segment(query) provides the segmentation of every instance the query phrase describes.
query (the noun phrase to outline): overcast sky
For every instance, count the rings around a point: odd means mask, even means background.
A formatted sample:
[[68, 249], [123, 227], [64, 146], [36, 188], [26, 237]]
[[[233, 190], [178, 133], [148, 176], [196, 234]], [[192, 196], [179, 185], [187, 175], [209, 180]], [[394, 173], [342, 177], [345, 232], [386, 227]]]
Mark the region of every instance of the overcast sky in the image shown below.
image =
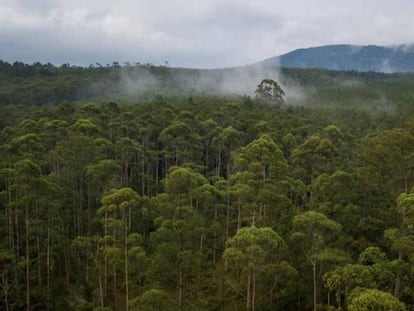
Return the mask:
[[414, 43], [414, 0], [408, 0], [257, 0], [68, 0], [0, 0], [0, 59], [10, 61], [39, 62], [50, 62], [57, 65], [64, 63], [83, 65], [99, 62], [103, 64], [123, 61], [162, 64], [166, 61], [172, 66], [211, 68], [233, 66], [251, 63], [282, 54], [297, 48], [340, 43], [390, 45]]

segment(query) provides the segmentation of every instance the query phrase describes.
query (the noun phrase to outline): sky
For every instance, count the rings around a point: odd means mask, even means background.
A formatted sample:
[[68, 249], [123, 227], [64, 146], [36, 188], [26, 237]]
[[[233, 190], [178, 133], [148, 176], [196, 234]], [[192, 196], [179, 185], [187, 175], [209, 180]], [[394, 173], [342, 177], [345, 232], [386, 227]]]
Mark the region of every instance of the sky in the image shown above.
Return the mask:
[[164, 64], [167, 60], [169, 67], [216, 68], [237, 66], [256, 62], [300, 48], [330, 44], [387, 45], [414, 44], [414, 0], [284, 0], [83, 0], [0, 0], [0, 59], [11, 62], [17, 61], [51, 63], [57, 65], [67, 63], [86, 66], [90, 64], [119, 62]]

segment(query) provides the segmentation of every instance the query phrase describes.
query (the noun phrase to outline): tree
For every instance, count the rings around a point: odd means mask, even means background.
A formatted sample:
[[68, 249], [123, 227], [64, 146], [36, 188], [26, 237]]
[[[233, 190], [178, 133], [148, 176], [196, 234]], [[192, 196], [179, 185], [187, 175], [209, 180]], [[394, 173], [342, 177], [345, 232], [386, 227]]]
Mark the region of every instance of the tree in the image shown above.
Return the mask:
[[318, 289], [316, 270], [317, 272], [317, 266], [327, 255], [329, 238], [332, 237], [341, 230], [341, 225], [330, 219], [323, 214], [313, 211], [309, 211], [302, 214], [295, 216], [293, 220], [293, 229], [294, 231], [291, 237], [293, 241], [301, 242], [303, 253], [312, 266], [313, 276], [313, 310], [317, 311], [317, 287]]
[[384, 236], [391, 246], [392, 249], [398, 253], [398, 269], [395, 282], [394, 295], [399, 297], [401, 293], [401, 288], [404, 274], [402, 270], [404, 266], [403, 264], [414, 254], [414, 229], [413, 225], [414, 219], [414, 188], [408, 193], [402, 193], [397, 199], [397, 211], [401, 219], [400, 228], [391, 228], [384, 231]]
[[31, 269], [31, 258], [30, 256], [31, 252], [30, 248], [31, 234], [31, 224], [33, 216], [31, 214], [35, 208], [41, 195], [40, 189], [44, 191], [48, 184], [46, 181], [41, 175], [41, 170], [38, 164], [29, 159], [24, 159], [17, 162], [15, 166], [16, 180], [16, 190], [19, 194], [20, 203], [24, 208], [25, 243], [25, 257], [26, 279], [26, 307], [29, 311], [31, 307], [30, 303], [31, 289], [30, 285], [31, 275], [30, 277]]
[[156, 248], [151, 263], [151, 268], [153, 275], [153, 280], [161, 279], [160, 281], [166, 285], [170, 285], [175, 283], [178, 294], [178, 307], [181, 311], [184, 306], [185, 296], [187, 291], [188, 283], [193, 287], [198, 286], [202, 270], [201, 268], [203, 251], [203, 243], [205, 235], [204, 219], [200, 215], [194, 208], [195, 202], [200, 188], [208, 182], [204, 176], [187, 167], [171, 167], [168, 175], [164, 181], [166, 193], [158, 195], [155, 202], [161, 213], [157, 220], [159, 227], [155, 232], [151, 233], [151, 241], [155, 241]]
[[260, 228], [252, 226], [242, 228], [237, 231], [236, 235], [229, 239], [226, 244], [226, 248], [223, 254], [223, 258], [227, 259], [235, 269], [237, 274], [243, 272], [247, 275], [246, 296], [246, 309], [255, 311], [256, 283], [256, 278], [258, 273], [268, 265], [277, 262], [280, 257], [280, 251], [284, 245], [283, 239], [274, 231], [270, 227]]
[[[129, 253], [128, 244], [129, 231], [132, 225], [132, 209], [136, 207], [141, 199], [141, 198], [135, 191], [130, 188], [123, 188], [119, 189], [112, 189], [101, 199], [102, 206], [98, 213], [105, 215], [104, 223], [105, 227], [105, 237], [107, 234], [108, 230], [113, 228], [113, 238], [115, 242], [118, 235], [122, 238], [124, 260], [125, 290], [125, 296], [126, 310], [128, 311], [129, 291]], [[116, 284], [113, 285], [116, 291]], [[121, 224], [117, 224], [120, 219]], [[114, 276], [114, 280], [116, 280], [116, 276]], [[117, 227], [120, 227], [118, 232]]]
[[269, 225], [266, 221], [276, 207], [286, 205], [288, 188], [286, 178], [288, 171], [288, 167], [287, 162], [279, 148], [269, 135], [264, 134], [236, 152], [233, 157], [234, 161], [235, 173], [230, 179], [235, 193], [238, 198], [238, 222], [237, 229], [241, 227], [241, 205], [247, 209], [253, 225], [257, 222]]
[[310, 136], [301, 144], [294, 149], [291, 154], [291, 160], [295, 166], [294, 173], [306, 184], [311, 184], [314, 178], [323, 173], [332, 171], [333, 160], [337, 154], [337, 149], [333, 142], [329, 138], [325, 138], [315, 134]]
[[169, 296], [165, 291], [157, 289], [150, 289], [146, 291], [142, 295], [129, 301], [129, 311], [157, 311], [161, 310], [166, 311], [173, 311], [177, 309], [175, 305]]
[[358, 157], [363, 161], [363, 165], [356, 170], [364, 186], [363, 190], [366, 197], [371, 197], [374, 205], [384, 204], [384, 207], [402, 192], [408, 192], [414, 184], [414, 158], [413, 154], [414, 148], [414, 136], [409, 131], [399, 128], [395, 128], [368, 135], [362, 141], [362, 147]]
[[[221, 131], [212, 141], [212, 144], [216, 147], [217, 151], [217, 158], [216, 175], [220, 176], [224, 176], [228, 179], [232, 173], [232, 165], [231, 156], [232, 152], [236, 150], [240, 146], [241, 136], [241, 132], [236, 129], [232, 126], [228, 126]], [[223, 170], [221, 166], [226, 166]], [[220, 173], [223, 171], [226, 173], [224, 174]], [[225, 163], [225, 165], [222, 164]]]
[[378, 247], [371, 246], [366, 248], [358, 257], [358, 263], [369, 267], [371, 273], [376, 286], [375, 288], [389, 292], [391, 292], [393, 288], [395, 281], [395, 274], [394, 272], [396, 264], [388, 259], [386, 254]]
[[395, 297], [389, 293], [385, 292], [375, 289], [369, 289], [357, 288], [350, 294], [348, 306], [348, 311], [406, 311], [406, 306]]
[[364, 265], [356, 264], [350, 264], [343, 266], [339, 267], [332, 271], [325, 273], [324, 277], [324, 281], [325, 285], [329, 290], [330, 292], [334, 292], [337, 300], [338, 306], [340, 309], [342, 306], [342, 298], [346, 298], [353, 289], [357, 287], [374, 287], [374, 282], [372, 273], [370, 268]]
[[284, 104], [284, 101], [283, 96], [285, 96], [285, 92], [284, 91], [279, 85], [277, 82], [271, 79], [263, 79], [259, 85], [258, 84], [257, 88], [255, 92], [256, 94], [256, 98], [261, 102], [279, 107]]
[[[157, 287], [161, 286], [173, 289], [176, 288], [178, 310], [183, 310], [189, 294], [192, 295], [200, 293], [200, 286], [201, 273], [205, 271], [205, 267], [202, 267], [204, 227], [203, 220], [200, 216], [194, 209], [187, 206], [183, 207], [181, 206], [175, 210], [175, 214], [171, 220], [169, 219], [163, 221], [155, 232], [151, 233], [150, 240], [151, 244], [154, 248], [154, 252], [150, 260], [150, 266], [148, 271], [152, 284]], [[160, 219], [155, 220], [158, 223]]]

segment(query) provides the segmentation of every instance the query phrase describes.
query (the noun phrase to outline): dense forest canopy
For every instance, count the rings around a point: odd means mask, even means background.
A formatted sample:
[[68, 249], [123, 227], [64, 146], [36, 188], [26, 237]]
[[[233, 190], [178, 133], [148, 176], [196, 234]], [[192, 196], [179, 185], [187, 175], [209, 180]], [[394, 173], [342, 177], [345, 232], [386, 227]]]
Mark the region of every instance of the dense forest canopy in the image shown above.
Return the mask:
[[[414, 301], [414, 101], [414, 74], [384, 74], [274, 68], [251, 85], [252, 90], [239, 92], [240, 76], [261, 72], [253, 68], [201, 71], [136, 64], [81, 67], [0, 62], [0, 308], [7, 310], [412, 310]], [[276, 77], [286, 94], [285, 101], [275, 106], [256, 97], [253, 92], [263, 78]], [[232, 77], [237, 82], [219, 90]]]

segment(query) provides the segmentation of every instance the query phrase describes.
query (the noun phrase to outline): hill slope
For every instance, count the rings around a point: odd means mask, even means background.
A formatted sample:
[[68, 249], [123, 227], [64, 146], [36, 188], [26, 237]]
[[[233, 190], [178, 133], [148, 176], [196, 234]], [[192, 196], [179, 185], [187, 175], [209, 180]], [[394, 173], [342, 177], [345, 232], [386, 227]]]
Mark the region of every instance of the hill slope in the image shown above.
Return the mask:
[[414, 71], [414, 45], [404, 45], [396, 47], [386, 47], [370, 45], [366, 46], [344, 45], [329, 45], [302, 49], [298, 49], [283, 55], [267, 59], [263, 62], [265, 65], [300, 68], [318, 68], [340, 70], [374, 71], [383, 72], [410, 72]]
[[[149, 66], [107, 67], [94, 67], [86, 68], [71, 66], [55, 67], [49, 64], [42, 65], [38, 63], [31, 65], [20, 63], [9, 64], [0, 61], [0, 105], [13, 105], [38, 106], [58, 104], [63, 101], [77, 102], [89, 100], [100, 102], [126, 102], [133, 103], [150, 101], [157, 95], [172, 98], [188, 98], [192, 96], [237, 96], [244, 95], [254, 97], [254, 92], [258, 83], [264, 78], [270, 78], [279, 82], [286, 94], [287, 105], [343, 107], [350, 109], [363, 109], [369, 111], [398, 110], [413, 111], [414, 91], [414, 73], [387, 73], [339, 71], [320, 69], [307, 69], [251, 65], [241, 68], [205, 70]], [[8, 118], [6, 114], [0, 119], [0, 123]]]

